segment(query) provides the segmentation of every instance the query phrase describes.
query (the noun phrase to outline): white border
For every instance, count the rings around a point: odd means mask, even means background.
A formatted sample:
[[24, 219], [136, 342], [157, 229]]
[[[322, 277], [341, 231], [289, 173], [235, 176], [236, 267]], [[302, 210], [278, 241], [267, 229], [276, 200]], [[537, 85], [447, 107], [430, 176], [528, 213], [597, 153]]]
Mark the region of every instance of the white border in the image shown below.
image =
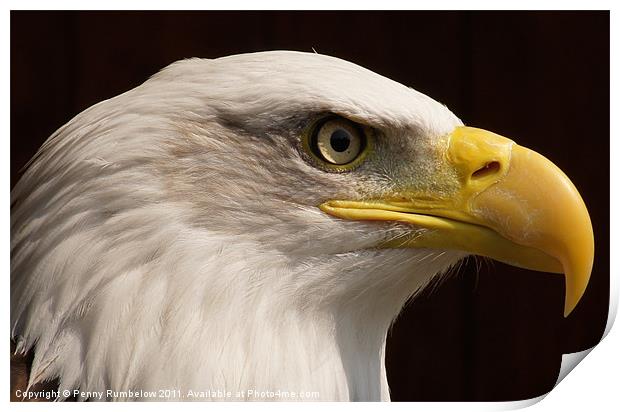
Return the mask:
[[352, 1], [334, 0], [303, 0], [294, 2], [283, 0], [265, 0], [261, 1], [243, 0], [213, 0], [209, 1], [187, 0], [177, 0], [173, 1], [165, 0], [95, 0], [86, 2], [78, 0], [65, 0], [52, 2], [44, 0], [30, 0], [24, 1], [8, 0], [9, 9], [18, 10], [136, 10], [140, 9], [161, 10], [361, 10], [483, 10], [487, 9], [494, 10], [611, 10], [616, 0], [592, 0], [588, 1], [578, 0], [523, 0], [519, 1], [509, 0], [500, 1], [486, 0], [470, 0], [466, 2], [458, 0], [411, 1], [397, 0], [383, 0], [379, 1], [363, 0]]
[[[620, 333], [610, 330], [616, 315], [618, 304], [618, 275], [619, 271], [617, 249], [618, 218], [611, 214], [611, 281], [610, 312], [604, 340], [587, 356], [588, 360], [567, 376], [548, 396], [529, 401], [497, 403], [408, 403], [374, 404], [347, 403], [295, 404], [295, 409], [313, 410], [317, 408], [357, 410], [371, 408], [409, 411], [413, 408], [424, 411], [503, 410], [523, 407], [536, 403], [530, 410], [546, 411], [550, 410], [581, 411], [585, 408], [596, 410], [611, 410], [618, 406], [617, 371], [620, 365], [618, 353], [620, 346]], [[265, 9], [289, 9], [293, 6], [297, 10], [347, 9], [387, 10], [392, 9], [445, 10], [468, 8], [474, 10], [490, 9], [503, 10], [548, 10], [569, 9], [592, 10], [611, 10], [611, 113], [620, 113], [617, 109], [618, 84], [613, 75], [618, 72], [618, 19], [613, 8], [617, 1], [548, 1], [542, 0], [502, 1], [448, 1], [408, 2], [388, 0], [373, 2], [364, 0], [350, 3], [322, 0], [294, 2], [278, 1], [263, 2], [230, 0], [205, 3], [187, 0], [163, 1], [130, 1], [126, 0], [90, 1], [10, 1], [6, 2], [10, 9], [21, 10], [51, 9], [132, 10], [146, 7], [157, 10], [198, 10], [207, 7], [214, 10], [255, 9], [259, 6]], [[9, 253], [9, 203], [10, 172], [9, 165], [9, 124], [10, 94], [5, 92], [2, 101], [3, 134], [2, 167], [0, 174], [4, 189], [1, 193], [0, 205], [2, 212], [0, 223], [3, 236], [0, 241], [4, 279], [8, 283]], [[259, 403], [248, 404], [222, 403], [211, 405], [183, 403], [173, 406], [191, 409], [229, 409], [250, 408], [254, 410], [291, 410], [291, 404]], [[2, 16], [0, 36], [5, 62], [1, 68], [5, 86], [4, 90], [9, 90], [10, 84], [8, 59], [10, 52], [10, 15], [7, 9]], [[87, 406], [96, 410], [108, 409], [143, 408], [163, 410], [171, 405], [157, 404], [136, 404], [123, 403], [114, 405], [91, 404]], [[620, 210], [617, 188], [614, 184], [619, 179], [618, 162], [611, 162], [611, 211]], [[8, 358], [3, 355], [0, 359], [2, 389], [0, 393], [6, 403], [9, 399]], [[616, 117], [611, 115], [611, 153], [618, 154], [618, 127]], [[9, 408], [48, 410], [50, 404], [10, 403]], [[2, 312], [3, 324], [8, 327], [9, 290], [7, 286], [4, 301], [5, 308]], [[9, 351], [8, 339], [3, 341], [3, 354]], [[85, 406], [63, 404], [68, 408]]]

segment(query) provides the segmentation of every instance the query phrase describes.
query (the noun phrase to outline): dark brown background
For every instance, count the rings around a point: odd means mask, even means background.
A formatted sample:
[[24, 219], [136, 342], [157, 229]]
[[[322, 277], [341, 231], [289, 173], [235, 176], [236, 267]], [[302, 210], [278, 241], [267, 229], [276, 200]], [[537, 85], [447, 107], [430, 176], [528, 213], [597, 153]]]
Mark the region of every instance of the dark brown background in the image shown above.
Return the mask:
[[389, 338], [387, 358], [388, 374], [394, 400], [509, 400], [531, 398], [551, 389], [557, 377], [562, 353], [584, 350], [599, 342], [607, 317], [609, 278], [609, 18], [608, 12], [143, 12], [119, 13], [11, 12], [11, 182], [18, 180], [19, 170], [53, 131], [90, 105], [138, 85], [158, 70], [177, 59], [195, 56], [213, 58], [236, 53], [275, 49], [312, 50], [350, 60], [423, 92], [446, 104], [469, 125], [490, 129], [548, 156], [572, 178], [589, 208], [596, 236], [596, 257], [591, 282], [581, 303], [567, 320], [562, 315], [564, 286], [562, 277], [521, 270], [493, 262], [483, 263], [479, 269], [472, 259], [460, 272], [409, 305], [397, 322]]

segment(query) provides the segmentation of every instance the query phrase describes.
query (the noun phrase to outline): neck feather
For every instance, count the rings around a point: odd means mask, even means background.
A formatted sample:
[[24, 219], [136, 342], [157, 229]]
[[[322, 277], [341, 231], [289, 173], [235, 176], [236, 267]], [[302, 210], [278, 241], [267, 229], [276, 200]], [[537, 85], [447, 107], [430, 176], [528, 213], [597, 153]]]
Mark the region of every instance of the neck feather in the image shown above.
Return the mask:
[[[442, 252], [423, 250], [370, 250], [313, 258], [295, 258], [267, 250], [255, 244], [222, 238], [202, 232], [181, 231], [171, 223], [169, 233], [161, 228], [156, 237], [140, 237], [141, 257], [97, 243], [96, 239], [78, 239], [86, 245], [79, 261], [62, 269], [67, 279], [80, 278], [79, 284], [39, 279], [38, 294], [14, 298], [14, 335], [20, 339], [18, 350], [25, 351], [37, 346], [31, 379], [43, 380], [59, 377], [61, 390], [79, 387], [84, 391], [178, 389], [181, 397], [198, 393], [198, 400], [223, 394], [235, 398], [258, 400], [277, 392], [289, 401], [291, 393], [316, 400], [387, 400], [389, 396], [384, 364], [385, 340], [389, 326], [409, 297], [426, 284], [433, 274], [444, 271], [460, 257]], [[80, 276], [90, 258], [98, 265], [91, 265], [88, 280]], [[41, 266], [49, 264], [54, 256], [38, 259]], [[131, 261], [119, 261], [119, 256], [131, 256]]]

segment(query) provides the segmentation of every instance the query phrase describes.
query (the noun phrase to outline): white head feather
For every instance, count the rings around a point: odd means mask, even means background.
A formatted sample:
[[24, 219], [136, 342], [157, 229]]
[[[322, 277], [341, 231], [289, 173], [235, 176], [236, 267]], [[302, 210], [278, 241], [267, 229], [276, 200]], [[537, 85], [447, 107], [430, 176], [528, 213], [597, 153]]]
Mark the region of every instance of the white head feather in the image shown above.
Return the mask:
[[[220, 389], [234, 393], [244, 390], [318, 391], [320, 400], [372, 400], [389, 398], [383, 360], [387, 329], [408, 298], [464, 255], [460, 253], [415, 249], [373, 250], [380, 241], [411, 231], [400, 224], [350, 222], [332, 218], [315, 207], [326, 199], [357, 198], [383, 193], [394, 185], [391, 174], [394, 163], [387, 158], [381, 167], [340, 174], [321, 171], [305, 161], [299, 150], [299, 134], [314, 114], [331, 112], [379, 129], [402, 152], [413, 153], [462, 123], [446, 108], [422, 94], [351, 63], [323, 55], [291, 52], [264, 52], [210, 60], [192, 59], [174, 63], [135, 89], [91, 107], [62, 127], [44, 144], [12, 192], [11, 323], [19, 351], [36, 350], [30, 382], [58, 377], [61, 389], [80, 388], [85, 391], [178, 388], [183, 396], [190, 390]], [[432, 163], [422, 161], [415, 167], [432, 168]]]

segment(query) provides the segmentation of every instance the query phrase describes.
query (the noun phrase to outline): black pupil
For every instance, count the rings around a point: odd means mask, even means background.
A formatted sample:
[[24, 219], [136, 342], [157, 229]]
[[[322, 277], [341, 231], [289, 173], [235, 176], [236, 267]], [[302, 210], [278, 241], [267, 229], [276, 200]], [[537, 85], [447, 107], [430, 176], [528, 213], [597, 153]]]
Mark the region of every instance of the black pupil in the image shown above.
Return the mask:
[[342, 129], [336, 129], [332, 134], [330, 138], [330, 144], [333, 149], [337, 152], [343, 152], [348, 149], [350, 145], [351, 137], [348, 132]]

